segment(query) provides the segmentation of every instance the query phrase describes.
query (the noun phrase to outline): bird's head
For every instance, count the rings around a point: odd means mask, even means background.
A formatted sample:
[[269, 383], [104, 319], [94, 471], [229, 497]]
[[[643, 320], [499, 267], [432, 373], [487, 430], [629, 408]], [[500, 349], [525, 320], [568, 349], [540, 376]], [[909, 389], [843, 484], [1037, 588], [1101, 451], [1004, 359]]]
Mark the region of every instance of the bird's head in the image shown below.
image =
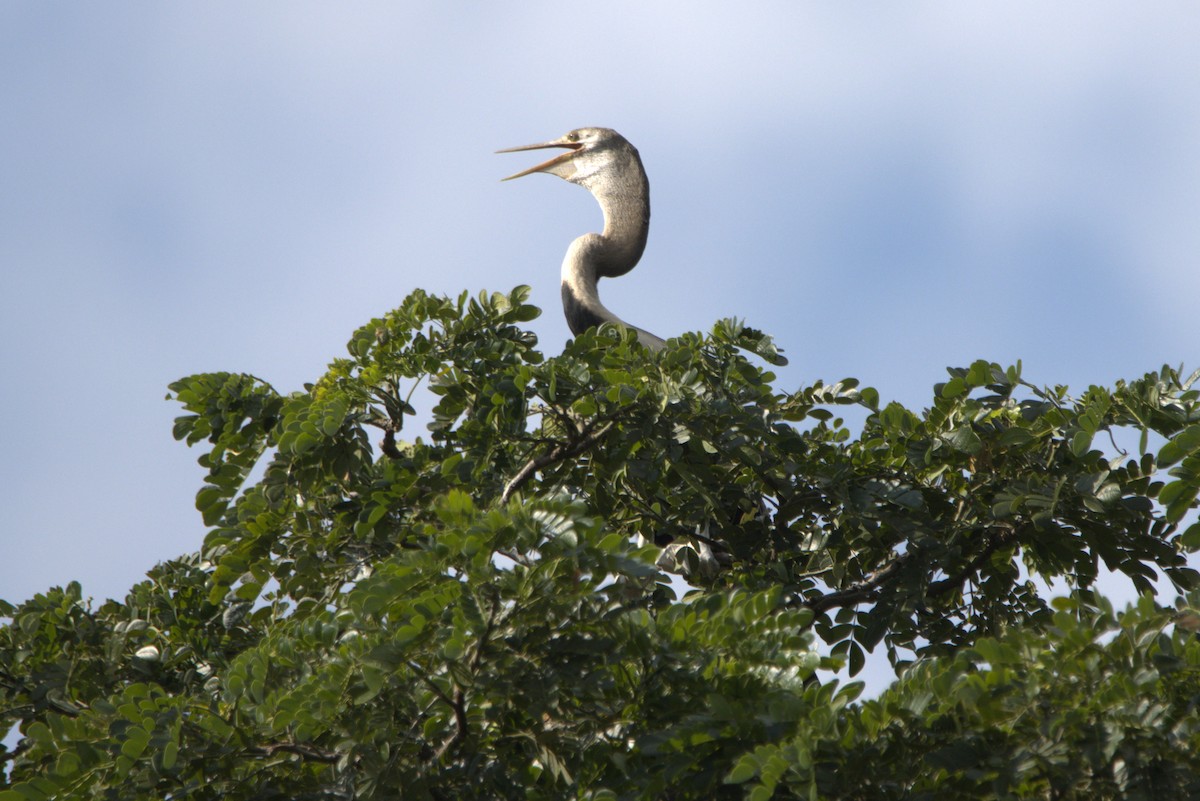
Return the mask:
[[558, 154], [544, 162], [503, 179], [510, 180], [537, 172], [553, 174], [570, 182], [588, 186], [589, 179], [613, 165], [618, 159], [631, 157], [640, 164], [636, 151], [625, 138], [610, 128], [586, 127], [574, 130], [557, 139], [542, 143], [509, 148], [497, 151], [503, 153], [552, 148], [565, 148], [566, 152]]

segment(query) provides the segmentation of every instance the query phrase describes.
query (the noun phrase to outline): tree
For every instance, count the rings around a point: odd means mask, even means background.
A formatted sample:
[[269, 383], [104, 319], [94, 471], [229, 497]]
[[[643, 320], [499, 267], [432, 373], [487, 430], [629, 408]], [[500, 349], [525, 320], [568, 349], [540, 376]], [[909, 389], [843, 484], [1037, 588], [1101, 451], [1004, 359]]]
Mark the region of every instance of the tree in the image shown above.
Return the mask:
[[[0, 675], [4, 727], [21, 726], [0, 801], [58, 798], [640, 798], [1179, 798], [1200, 796], [1200, 657], [1197, 576], [1185, 560], [1200, 544], [1200, 524], [1185, 525], [1200, 490], [1200, 394], [1172, 368], [1077, 396], [1025, 382], [1019, 368], [976, 362], [935, 387], [930, 409], [916, 414], [849, 380], [784, 392], [742, 350], [777, 362], [771, 339], [732, 320], [649, 353], [629, 333], [608, 325], [575, 338], [559, 356], [546, 359], [522, 324], [538, 315], [521, 286], [510, 293], [446, 299], [415, 292], [395, 311], [360, 328], [320, 380], [286, 397], [252, 375], [196, 374], [170, 386], [182, 409], [174, 436], [203, 449], [197, 506], [210, 530], [198, 552], [154, 567], [123, 601], [91, 606], [76, 583], [0, 609]], [[902, 676], [873, 701], [834, 672], [857, 673], [870, 651], [885, 653]], [[1134, 606], [1118, 612], [1092, 588], [1102, 568], [1126, 575], [1143, 594]], [[400, 436], [422, 387], [437, 397], [428, 438]], [[1097, 447], [1123, 428], [1141, 435], [1136, 455], [1111, 443]], [[835, 413], [852, 406], [866, 414], [857, 437]], [[1065, 579], [1070, 593], [1051, 600], [1036, 580]], [[1165, 581], [1183, 595], [1160, 604], [1153, 591]]]

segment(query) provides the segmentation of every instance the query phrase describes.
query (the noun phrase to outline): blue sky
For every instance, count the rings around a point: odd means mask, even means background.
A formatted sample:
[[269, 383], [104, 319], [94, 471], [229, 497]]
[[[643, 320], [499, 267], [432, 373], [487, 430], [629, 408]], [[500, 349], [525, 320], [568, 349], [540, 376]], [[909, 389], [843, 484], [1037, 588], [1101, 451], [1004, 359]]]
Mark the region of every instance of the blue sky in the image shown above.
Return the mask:
[[1023, 359], [1027, 379], [1082, 389], [1170, 364], [1200, 365], [1200, 47], [1200, 13], [1193, 4], [1077, 2], [688, 4], [611, 1], [602, 5], [405, 3], [7, 4], [0, 6], [0, 399], [0, 597], [15, 601], [75, 578], [94, 598], [119, 597], [157, 561], [198, 548], [205, 533], [192, 499], [204, 473], [169, 432], [178, 408], [162, 399], [172, 379], [213, 369], [252, 372], [286, 393], [317, 377], [359, 325], [395, 306], [416, 286], [442, 293], [529, 285], [546, 314], [532, 325], [550, 354], [569, 336], [558, 306], [558, 268], [568, 241], [599, 224], [599, 211], [586, 192], [545, 175], [502, 184], [498, 179], [534, 163], [537, 154], [494, 155], [494, 149], [548, 139], [585, 124], [616, 127], [640, 149], [651, 180], [653, 216], [649, 247], [635, 272], [600, 286], [606, 304], [624, 318], [666, 337], [736, 315], [774, 334], [790, 356], [781, 387], [855, 376], [890, 398], [920, 407], [948, 365]]

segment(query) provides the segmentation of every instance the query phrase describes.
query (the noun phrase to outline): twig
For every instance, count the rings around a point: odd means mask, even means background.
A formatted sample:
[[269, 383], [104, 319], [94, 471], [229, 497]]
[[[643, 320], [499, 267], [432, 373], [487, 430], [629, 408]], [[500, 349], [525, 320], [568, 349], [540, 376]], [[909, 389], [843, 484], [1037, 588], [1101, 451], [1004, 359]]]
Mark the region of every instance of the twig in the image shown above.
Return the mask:
[[461, 688], [456, 690], [451, 706], [454, 712], [456, 725], [454, 733], [444, 740], [433, 756], [435, 760], [440, 760], [450, 748], [459, 742], [465, 740], [468, 735], [468, 719], [466, 713], [463, 693]]
[[494, 552], [511, 560], [515, 563], [523, 566], [528, 567], [532, 564], [531, 560], [527, 557], [514, 551], [503, 549], [498, 549]]

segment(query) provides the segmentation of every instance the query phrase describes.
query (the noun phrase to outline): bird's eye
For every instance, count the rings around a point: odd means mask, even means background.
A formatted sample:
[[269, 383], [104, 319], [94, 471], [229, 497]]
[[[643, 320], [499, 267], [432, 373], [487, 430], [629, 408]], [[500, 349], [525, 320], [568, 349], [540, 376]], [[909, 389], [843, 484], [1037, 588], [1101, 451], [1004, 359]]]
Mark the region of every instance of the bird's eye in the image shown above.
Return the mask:
[[579, 135], [576, 131], [572, 131], [566, 137], [568, 141], [575, 142], [579, 140]]

